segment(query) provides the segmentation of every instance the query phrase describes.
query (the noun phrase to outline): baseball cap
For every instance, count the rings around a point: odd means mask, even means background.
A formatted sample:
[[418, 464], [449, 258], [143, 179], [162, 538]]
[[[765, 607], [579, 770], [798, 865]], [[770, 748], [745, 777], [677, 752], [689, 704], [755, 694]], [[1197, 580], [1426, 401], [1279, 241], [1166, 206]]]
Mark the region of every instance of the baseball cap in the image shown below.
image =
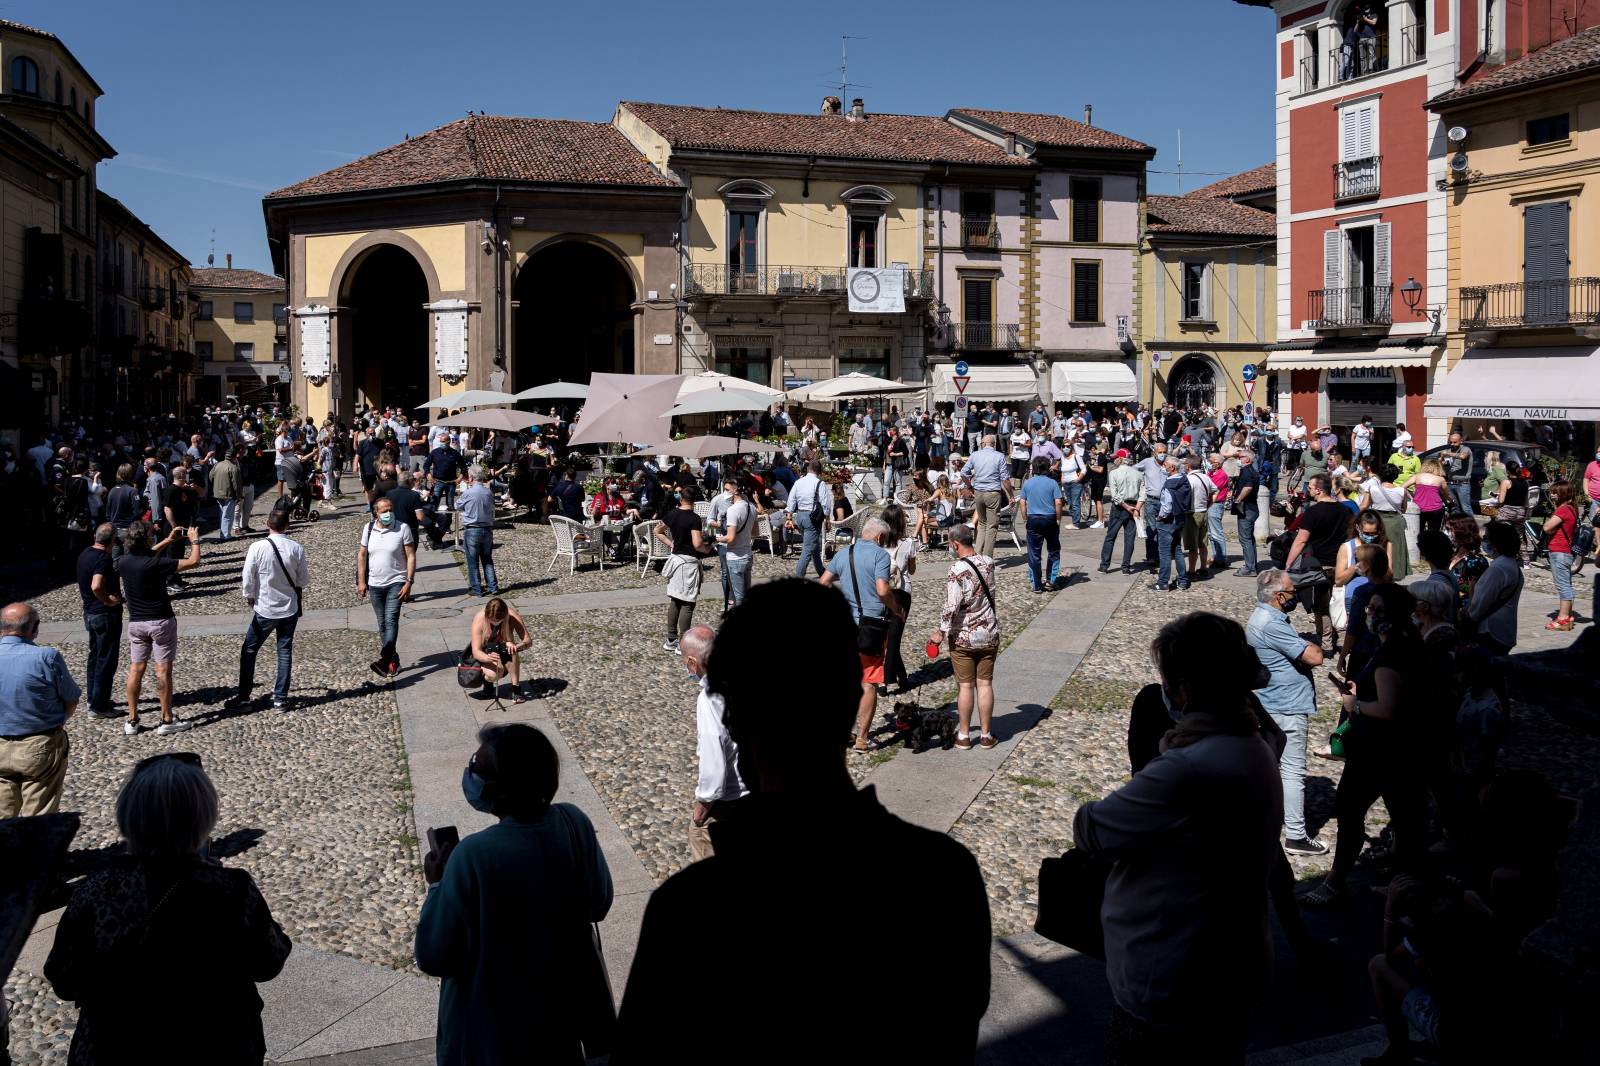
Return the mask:
[[1126, 449], [1118, 449], [1114, 454], [1114, 459], [1121, 459], [1128, 458], [1130, 454]]

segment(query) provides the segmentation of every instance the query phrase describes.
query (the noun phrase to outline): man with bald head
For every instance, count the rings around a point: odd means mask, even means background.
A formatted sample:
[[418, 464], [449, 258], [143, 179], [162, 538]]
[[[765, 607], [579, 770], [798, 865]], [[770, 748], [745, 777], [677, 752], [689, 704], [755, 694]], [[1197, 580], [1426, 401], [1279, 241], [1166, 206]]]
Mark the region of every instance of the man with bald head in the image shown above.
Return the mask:
[[680, 651], [686, 668], [699, 686], [696, 704], [697, 752], [699, 770], [689, 833], [689, 845], [692, 862], [703, 859], [714, 853], [709, 826], [716, 821], [718, 807], [748, 794], [737, 767], [737, 749], [730, 738], [723, 720], [724, 703], [722, 697], [707, 691], [705, 677], [714, 641], [713, 630], [702, 624], [691, 627], [680, 639]]
[[81, 693], [59, 650], [35, 645], [40, 617], [30, 604], [17, 602], [0, 609], [0, 820], [56, 812], [67, 766], [68, 741], [64, 725], [77, 706]]

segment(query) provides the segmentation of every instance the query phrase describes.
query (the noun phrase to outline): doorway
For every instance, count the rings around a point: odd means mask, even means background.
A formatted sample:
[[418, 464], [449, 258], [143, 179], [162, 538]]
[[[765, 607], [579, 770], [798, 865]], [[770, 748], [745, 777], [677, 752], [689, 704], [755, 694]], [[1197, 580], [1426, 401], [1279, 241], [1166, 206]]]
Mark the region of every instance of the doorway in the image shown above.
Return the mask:
[[428, 399], [431, 375], [426, 304], [429, 298], [427, 279], [412, 254], [394, 245], [378, 245], [354, 267], [347, 281], [343, 301], [350, 319], [350, 357], [345, 363], [350, 377], [345, 386], [354, 409], [396, 407], [408, 413]]
[[514, 311], [514, 343], [513, 382], [516, 391], [557, 380], [587, 382], [592, 373], [633, 373], [635, 369], [635, 315], [631, 306], [636, 298], [633, 282], [623, 265], [607, 250], [579, 241], [562, 241], [534, 253], [519, 270], [513, 287]]

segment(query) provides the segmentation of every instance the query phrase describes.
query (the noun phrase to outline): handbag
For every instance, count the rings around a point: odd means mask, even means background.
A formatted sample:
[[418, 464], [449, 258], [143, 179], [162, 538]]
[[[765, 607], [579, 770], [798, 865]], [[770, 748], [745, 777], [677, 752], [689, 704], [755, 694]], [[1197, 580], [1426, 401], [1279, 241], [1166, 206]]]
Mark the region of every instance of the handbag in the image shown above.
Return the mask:
[[456, 671], [456, 679], [459, 686], [465, 689], [471, 689], [481, 686], [484, 680], [483, 666], [479, 664], [473, 655], [470, 643], [458, 656]]
[[[866, 615], [864, 611], [858, 622], [857, 649], [859, 654], [867, 656], [878, 656], [883, 654], [888, 632], [887, 622], [885, 618]], [[846, 551], [846, 564], [850, 573], [853, 593], [858, 606], [862, 604], [858, 578], [853, 563], [853, 552], [856, 545], [852, 543]]]
[[1039, 935], [1090, 957], [1105, 959], [1105, 945], [1101, 915], [1109, 864], [1074, 847], [1060, 856], [1043, 859], [1038, 870], [1037, 913], [1034, 929]]
[[[566, 984], [571, 1000], [569, 1004], [586, 1060], [608, 1054], [614, 1049], [617, 1025], [615, 1000], [597, 923], [584, 921], [578, 925], [572, 946], [571, 968]], [[553, 807], [565, 826], [575, 861], [579, 853], [577, 835], [569, 815], [559, 807]], [[582, 873], [574, 867], [573, 878], [581, 878]]]
[[1309, 551], [1303, 551], [1288, 570], [1288, 574], [1297, 590], [1317, 588], [1329, 583], [1330, 579], [1327, 572]]

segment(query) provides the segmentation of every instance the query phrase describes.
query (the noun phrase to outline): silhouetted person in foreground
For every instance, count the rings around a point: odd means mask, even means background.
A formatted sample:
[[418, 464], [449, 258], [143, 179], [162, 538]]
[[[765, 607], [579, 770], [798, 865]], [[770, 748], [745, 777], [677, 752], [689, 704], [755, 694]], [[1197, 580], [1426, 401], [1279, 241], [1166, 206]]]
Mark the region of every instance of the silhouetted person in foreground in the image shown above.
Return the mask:
[[[717, 1059], [732, 1062], [971, 1062], [989, 994], [990, 927], [985, 886], [972, 854], [947, 836], [910, 825], [885, 811], [871, 786], [856, 790], [844, 762], [859, 695], [860, 664], [851, 614], [840, 592], [797, 579], [757, 584], [721, 626], [708, 664], [707, 688], [725, 701], [725, 720], [749, 796], [721, 805], [711, 831], [715, 854], [680, 871], [656, 890], [647, 907], [621, 1010], [614, 1066], [662, 1061], [663, 1049], [681, 1045], [687, 1027], [702, 1026]], [[778, 627], [808, 634], [809, 660], [795, 683], [773, 688], [769, 666], [770, 634]], [[886, 926], [893, 940], [881, 950], [862, 951], [861, 936]]]

